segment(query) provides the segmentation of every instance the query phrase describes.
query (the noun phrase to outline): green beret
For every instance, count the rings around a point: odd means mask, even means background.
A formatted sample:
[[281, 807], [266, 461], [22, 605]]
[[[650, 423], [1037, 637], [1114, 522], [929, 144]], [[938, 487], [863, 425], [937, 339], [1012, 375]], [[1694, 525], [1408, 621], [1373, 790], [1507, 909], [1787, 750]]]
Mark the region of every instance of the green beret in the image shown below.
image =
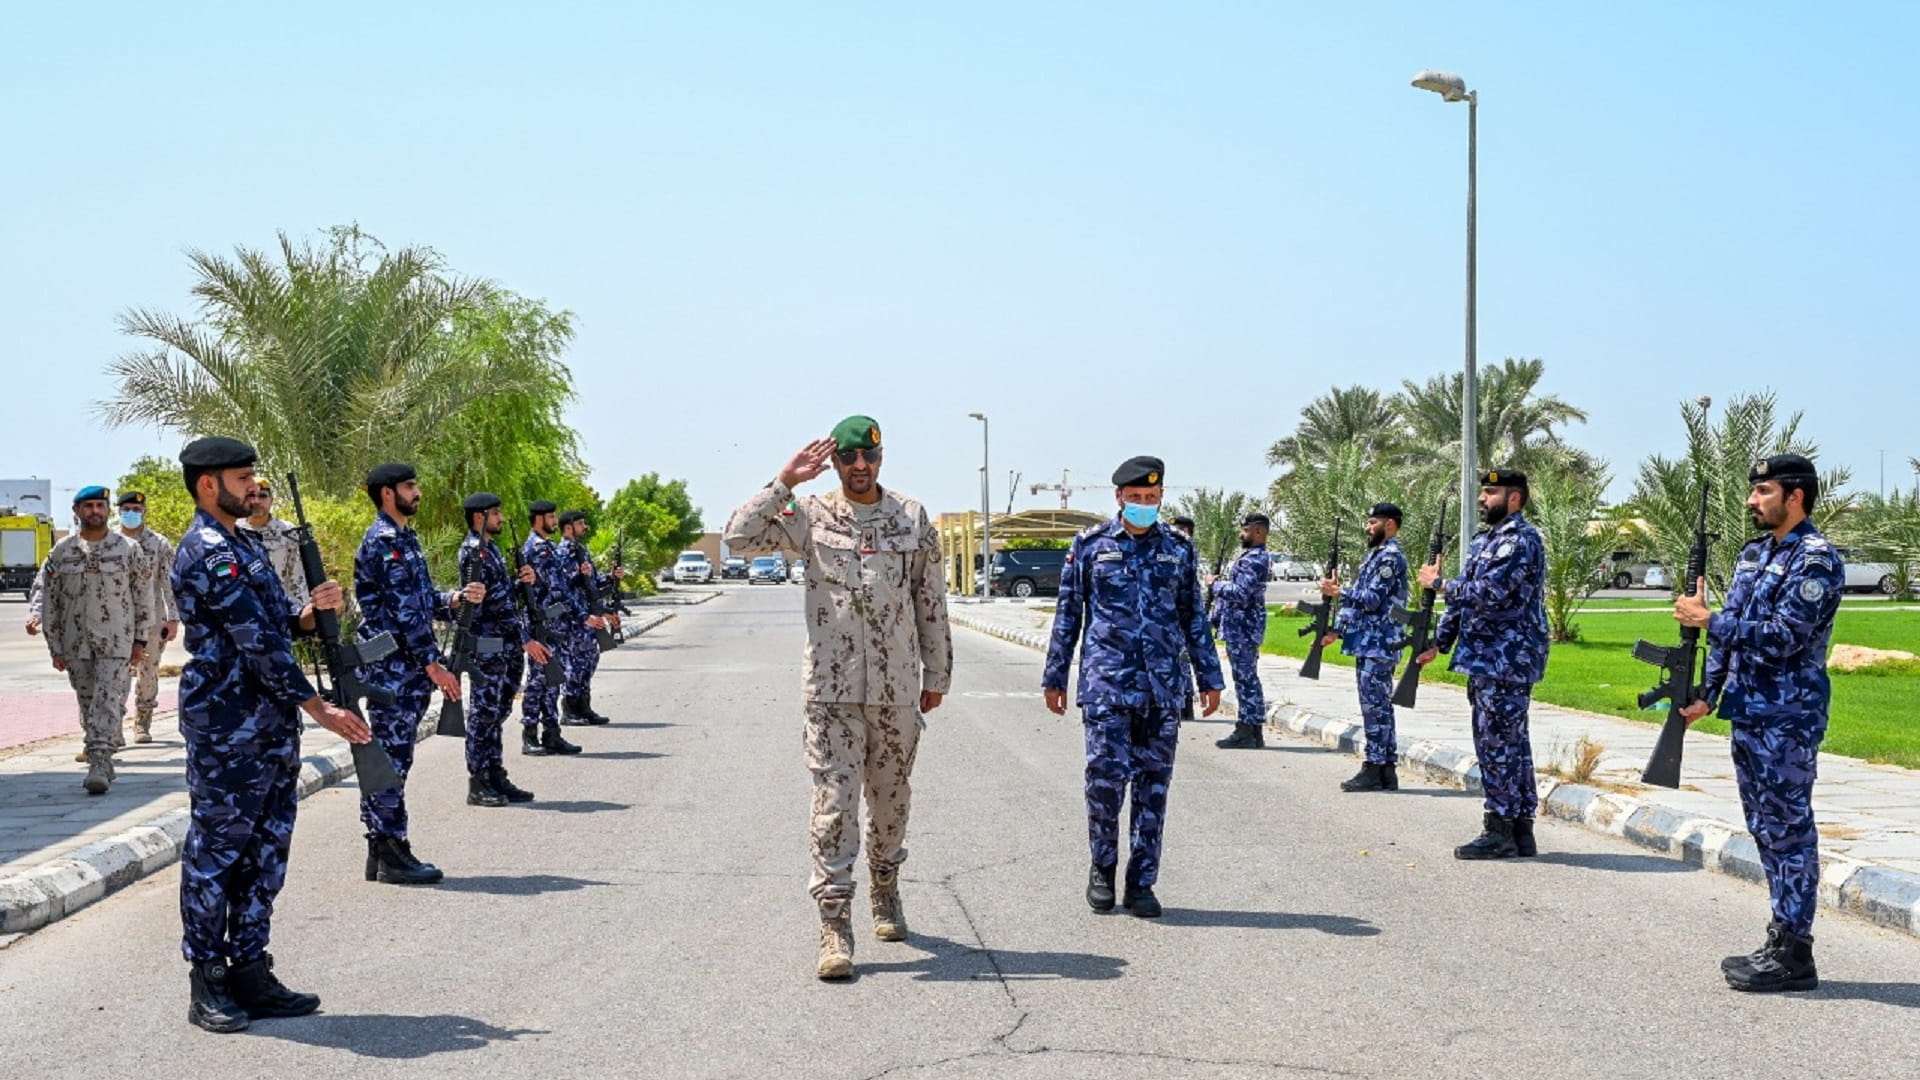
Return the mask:
[[835, 443], [837, 451], [880, 448], [881, 442], [881, 433], [876, 421], [865, 415], [854, 415], [846, 418], [833, 428], [830, 436]]

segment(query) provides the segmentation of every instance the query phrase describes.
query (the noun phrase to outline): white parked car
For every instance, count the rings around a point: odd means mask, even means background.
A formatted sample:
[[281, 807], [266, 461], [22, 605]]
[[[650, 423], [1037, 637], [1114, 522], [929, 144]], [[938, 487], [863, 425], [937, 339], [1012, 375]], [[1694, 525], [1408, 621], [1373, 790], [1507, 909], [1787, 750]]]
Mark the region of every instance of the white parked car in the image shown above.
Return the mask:
[[688, 583], [707, 584], [712, 582], [714, 574], [713, 566], [704, 553], [697, 551], [685, 551], [679, 556], [673, 568], [673, 580], [677, 583], [684, 584]]
[[789, 581], [793, 583], [803, 583], [805, 574], [806, 564], [804, 560], [796, 560], [789, 566]]
[[1846, 548], [1837, 548], [1845, 566], [1845, 579], [1843, 591], [1876, 591], [1890, 596], [1898, 590], [1897, 568], [1892, 564], [1882, 562], [1856, 561], [1856, 553]]
[[1319, 581], [1322, 577], [1323, 565], [1293, 555], [1277, 554], [1271, 557], [1270, 570], [1272, 581]]

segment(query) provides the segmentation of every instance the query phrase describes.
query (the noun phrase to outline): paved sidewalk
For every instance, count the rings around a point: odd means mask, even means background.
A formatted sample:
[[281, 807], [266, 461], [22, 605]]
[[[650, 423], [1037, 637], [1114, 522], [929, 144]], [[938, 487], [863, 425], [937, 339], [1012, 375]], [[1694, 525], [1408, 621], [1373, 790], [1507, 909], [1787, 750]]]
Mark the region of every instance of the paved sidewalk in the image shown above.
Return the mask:
[[[1579, 824], [1732, 876], [1765, 884], [1753, 839], [1746, 833], [1725, 736], [1688, 732], [1681, 787], [1671, 791], [1638, 782], [1659, 727], [1535, 702], [1530, 717], [1543, 815]], [[1813, 803], [1822, 840], [1822, 905], [1920, 936], [1920, 773], [1822, 753]], [[1263, 655], [1261, 672], [1269, 703], [1267, 726], [1358, 755], [1365, 743], [1351, 667], [1330, 654], [1321, 680], [1300, 679], [1297, 660]], [[1445, 684], [1424, 683], [1418, 709], [1396, 709], [1402, 769], [1417, 769], [1432, 779], [1476, 792], [1481, 785], [1471, 741], [1471, 712], [1463, 690]], [[958, 600], [951, 605], [955, 623], [1044, 651], [1051, 622], [1050, 602]], [[1606, 748], [1590, 782], [1575, 784], [1549, 774], [1568, 765], [1583, 738]]]

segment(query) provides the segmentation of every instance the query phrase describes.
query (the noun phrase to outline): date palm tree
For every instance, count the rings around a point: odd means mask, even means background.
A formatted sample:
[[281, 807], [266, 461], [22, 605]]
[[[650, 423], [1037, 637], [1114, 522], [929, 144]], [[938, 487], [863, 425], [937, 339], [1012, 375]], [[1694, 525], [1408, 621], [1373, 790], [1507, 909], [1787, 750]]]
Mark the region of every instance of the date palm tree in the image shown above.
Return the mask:
[[[1500, 464], [1539, 468], [1550, 462], [1583, 466], [1592, 466], [1561, 439], [1560, 427], [1587, 419], [1587, 413], [1556, 396], [1537, 392], [1545, 370], [1542, 359], [1507, 359], [1478, 372], [1476, 460], [1490, 466]], [[1392, 401], [1404, 426], [1410, 461], [1429, 468], [1451, 468], [1459, 459], [1464, 377], [1458, 373], [1436, 376], [1419, 385], [1408, 379]]]

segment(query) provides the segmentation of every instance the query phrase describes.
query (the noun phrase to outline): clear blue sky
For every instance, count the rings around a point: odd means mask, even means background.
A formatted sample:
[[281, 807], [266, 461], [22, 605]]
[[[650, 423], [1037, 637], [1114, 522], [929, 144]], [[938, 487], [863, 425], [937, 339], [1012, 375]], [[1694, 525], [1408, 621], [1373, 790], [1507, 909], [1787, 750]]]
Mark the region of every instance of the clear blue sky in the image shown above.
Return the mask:
[[5, 391], [12, 428], [0, 474], [54, 476], [57, 488], [113, 479], [138, 453], [178, 450], [170, 434], [97, 431], [91, 404], [112, 394], [103, 365], [130, 346], [113, 321], [129, 305], [187, 310], [187, 247], [226, 251], [353, 220], [391, 244], [431, 244], [459, 268], [577, 313], [575, 423], [602, 493], [645, 470], [685, 477], [713, 524], [809, 438], [854, 410], [879, 417], [890, 449], [886, 481], [942, 510], [978, 503], [979, 410], [991, 415], [996, 511], [1010, 471], [1101, 482], [1117, 461], [1143, 451], [1166, 457], [1170, 481], [1264, 491], [1263, 451], [1331, 384], [1398, 385], [1460, 364], [1466, 111], [1407, 84], [1421, 67], [1453, 68], [1481, 92], [1480, 358], [1544, 357], [1548, 387], [1593, 414], [1569, 434], [1628, 476], [1644, 453], [1677, 449], [1681, 399], [1771, 388], [1807, 413], [1805, 430], [1863, 486], [1912, 483], [1920, 322], [1920, 128], [1912, 84], [1920, 5], [1689, 4], [874, 4], [396, 5], [37, 5], [9, 15], [0, 287], [12, 336]]

